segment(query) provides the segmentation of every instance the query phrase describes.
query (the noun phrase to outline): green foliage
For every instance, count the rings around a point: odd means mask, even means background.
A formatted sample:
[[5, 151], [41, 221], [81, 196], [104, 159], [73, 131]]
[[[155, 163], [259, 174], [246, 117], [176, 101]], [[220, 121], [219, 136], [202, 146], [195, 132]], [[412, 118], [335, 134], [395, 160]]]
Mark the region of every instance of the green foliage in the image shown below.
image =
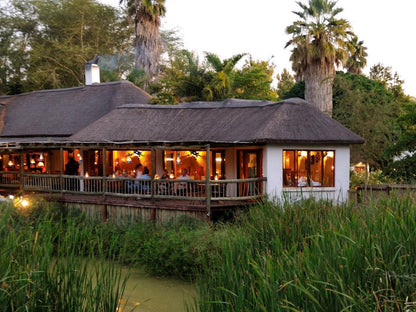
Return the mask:
[[398, 119], [398, 123], [401, 129], [401, 132], [396, 143], [387, 149], [387, 154], [391, 156], [399, 156], [399, 159], [389, 164], [389, 165], [385, 170], [386, 174], [400, 183], [416, 183], [416, 154], [415, 156], [416, 148], [416, 101], [408, 97], [402, 97], [401, 107], [403, 110], [403, 114]]
[[416, 232], [416, 212], [414, 200], [409, 197], [403, 199], [391, 198], [357, 209], [349, 205], [340, 207], [334, 206], [328, 202], [303, 201], [295, 204], [282, 206], [269, 203], [253, 208], [234, 225], [225, 227], [220, 243], [222, 252], [219, 259], [221, 265], [204, 274], [199, 281], [199, 306], [194, 310], [205, 311], [325, 311], [329, 309], [333, 311], [404, 311], [415, 303], [416, 257], [414, 239]]
[[416, 156], [414, 153], [413, 155], [404, 157], [403, 159], [390, 163], [385, 170], [385, 175], [392, 179], [397, 183], [412, 184], [416, 184]]
[[282, 73], [277, 75], [277, 80], [279, 81], [277, 87], [277, 93], [279, 97], [279, 99], [285, 99], [290, 98], [285, 95], [294, 87], [296, 83], [294, 77], [289, 73], [287, 69], [284, 69]]
[[0, 39], [2, 78], [0, 93], [5, 94], [45, 89], [77, 86], [84, 83], [84, 64], [98, 54], [112, 54], [116, 51], [125, 50], [131, 37], [131, 31], [121, 13], [112, 7], [103, 5], [91, 0], [72, 0], [68, 1], [58, 0], [45, 1], [41, 0], [12, 0], [10, 6], [0, 13], [1, 26]]
[[241, 68], [235, 67], [243, 58], [245, 54], [238, 54], [228, 59], [222, 60], [216, 55], [212, 53], [206, 53], [205, 58], [205, 63], [201, 63], [196, 55], [184, 49], [180, 49], [181, 45], [172, 47], [168, 51], [168, 58], [165, 62], [162, 68], [162, 73], [158, 82], [150, 86], [157, 97], [152, 102], [162, 104], [174, 104], [179, 102], [202, 101], [218, 101], [230, 98], [255, 99], [265, 99], [276, 100], [276, 93], [271, 86], [273, 74], [273, 67], [268, 62], [247, 60]]
[[301, 82], [298, 82], [289, 89], [289, 90], [282, 94], [282, 97], [279, 99], [283, 100], [296, 97], [304, 99], [305, 98], [304, 94], [305, 90], [305, 82], [303, 81], [299, 81]]
[[385, 173], [380, 170], [374, 170], [376, 171], [364, 172], [357, 173], [355, 172], [350, 172], [350, 188], [353, 189], [359, 186], [364, 185], [388, 184], [393, 184], [395, 181], [385, 175]]
[[362, 145], [353, 146], [351, 150], [351, 158], [352, 162], [365, 162], [376, 168], [382, 169], [391, 161], [391, 157], [385, 153], [388, 147], [394, 144], [400, 131], [396, 121], [400, 113], [400, 107], [399, 102], [395, 99], [393, 94], [386, 89], [383, 84], [360, 75], [352, 74], [347, 74], [338, 72], [334, 84], [333, 105], [334, 103], [333, 118], [348, 128], [361, 136], [367, 141]]
[[0, 243], [2, 247], [0, 266], [0, 311], [117, 311], [119, 307], [119, 300], [123, 295], [126, 279], [121, 276], [121, 268], [115, 266], [114, 262], [108, 261], [114, 257], [113, 248], [103, 249], [103, 242], [100, 233], [93, 233], [86, 219], [81, 215], [72, 215], [57, 205], [31, 199], [33, 205], [31, 209], [23, 211], [16, 210], [9, 202], [0, 203]]

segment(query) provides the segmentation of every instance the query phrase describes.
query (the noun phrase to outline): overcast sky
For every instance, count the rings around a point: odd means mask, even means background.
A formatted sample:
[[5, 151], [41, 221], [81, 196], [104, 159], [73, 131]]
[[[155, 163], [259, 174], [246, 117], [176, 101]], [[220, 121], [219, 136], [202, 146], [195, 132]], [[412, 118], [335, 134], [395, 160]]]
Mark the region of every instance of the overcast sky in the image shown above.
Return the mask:
[[[285, 28], [298, 18], [292, 11], [299, 11], [299, 7], [294, 0], [166, 0], [166, 15], [162, 20], [162, 28], [169, 29], [178, 29], [178, 33], [182, 38], [186, 49], [202, 54], [206, 51], [218, 54], [223, 59], [241, 53], [250, 53], [255, 60], [271, 60], [276, 66], [275, 72], [280, 74], [285, 67], [290, 70], [291, 65], [289, 61], [290, 47], [285, 49], [285, 44], [290, 38], [285, 32]], [[339, 0], [337, 6], [345, 10], [337, 16], [347, 19], [360, 40], [364, 41], [368, 54], [366, 67], [363, 72], [367, 74], [370, 67], [378, 63], [391, 67], [393, 72], [397, 72], [404, 83], [405, 93], [416, 97], [416, 41], [414, 33], [416, 29], [414, 22], [416, 11], [416, 0]], [[120, 0], [101, 0], [101, 2], [117, 6]], [[301, 1], [306, 4], [306, 0]]]

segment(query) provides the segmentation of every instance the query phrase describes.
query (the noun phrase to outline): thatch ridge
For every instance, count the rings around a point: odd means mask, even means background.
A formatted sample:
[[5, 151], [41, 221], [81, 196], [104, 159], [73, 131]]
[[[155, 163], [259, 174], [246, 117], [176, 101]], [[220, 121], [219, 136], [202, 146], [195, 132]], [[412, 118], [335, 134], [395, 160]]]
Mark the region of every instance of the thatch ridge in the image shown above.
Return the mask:
[[121, 106], [102, 118], [68, 139], [74, 142], [111, 142], [115, 143], [126, 142], [153, 144], [178, 143], [200, 144], [209, 143], [221, 143], [228, 144], [247, 143], [267, 144], [265, 143], [346, 144], [364, 143], [363, 139], [317, 109], [307, 104], [304, 100], [295, 98], [279, 102], [240, 100], [235, 99], [209, 103], [201, 102], [176, 105], [136, 105], [132, 104]]

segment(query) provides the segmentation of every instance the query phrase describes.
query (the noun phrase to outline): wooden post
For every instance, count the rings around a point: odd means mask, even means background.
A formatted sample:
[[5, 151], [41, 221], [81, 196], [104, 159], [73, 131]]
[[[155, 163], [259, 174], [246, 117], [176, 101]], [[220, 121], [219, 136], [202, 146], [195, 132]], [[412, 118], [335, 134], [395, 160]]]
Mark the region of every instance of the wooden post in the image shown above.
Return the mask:
[[151, 196], [152, 200], [154, 199], [155, 189], [154, 177], [155, 175], [155, 155], [154, 148], [151, 148], [151, 189], [150, 187], [151, 192]]
[[62, 195], [65, 186], [64, 185], [64, 180], [63, 176], [64, 172], [64, 164], [63, 153], [63, 149], [61, 146], [60, 151], [60, 186], [61, 193]]
[[20, 191], [23, 192], [24, 188], [24, 156], [23, 150], [21, 150], [20, 153], [20, 184], [19, 182]]
[[[106, 152], [106, 148], [102, 148], [103, 157], [102, 157], [103, 175], [103, 180], [102, 178], [103, 187], [102, 185], [103, 191], [103, 197], [105, 200], [105, 198], [107, 191], [107, 163], [106, 165], [107, 159]], [[105, 210], [106, 206], [106, 204], [104, 207]]]
[[205, 180], [206, 186], [206, 204], [207, 218], [209, 222], [211, 219], [211, 193], [210, 174], [210, 146], [211, 145], [207, 144], [206, 151], [206, 178], [205, 176], [206, 182]]

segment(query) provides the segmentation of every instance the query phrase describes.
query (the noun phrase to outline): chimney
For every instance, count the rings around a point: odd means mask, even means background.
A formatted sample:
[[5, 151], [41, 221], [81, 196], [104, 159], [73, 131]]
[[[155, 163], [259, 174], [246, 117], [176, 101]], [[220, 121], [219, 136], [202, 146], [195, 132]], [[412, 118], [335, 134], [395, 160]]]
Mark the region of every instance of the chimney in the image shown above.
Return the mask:
[[86, 85], [99, 84], [100, 82], [100, 69], [98, 65], [97, 65], [100, 55], [98, 55], [92, 60], [88, 61], [85, 65], [85, 83]]

